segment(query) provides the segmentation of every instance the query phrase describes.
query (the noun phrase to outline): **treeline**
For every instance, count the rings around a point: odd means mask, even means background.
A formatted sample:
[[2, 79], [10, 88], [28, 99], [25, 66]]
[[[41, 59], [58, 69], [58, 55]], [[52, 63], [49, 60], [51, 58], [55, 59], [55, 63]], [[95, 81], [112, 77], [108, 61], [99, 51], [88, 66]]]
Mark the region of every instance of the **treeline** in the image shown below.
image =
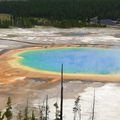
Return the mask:
[[11, 20], [0, 20], [0, 28], [8, 28], [12, 25]]
[[5, 28], [14, 27], [27, 28], [31, 28], [37, 25], [38, 26], [51, 26], [59, 28], [64, 28], [79, 27], [105, 27], [107, 26], [98, 23], [94, 24], [92, 24], [86, 21], [87, 22], [85, 22], [78, 20], [52, 20], [44, 18], [40, 18], [26, 17], [11, 17], [11, 19], [9, 20], [0, 20], [0, 28]]
[[[0, 27], [5, 28], [7, 28], [11, 26], [17, 27], [28, 28], [34, 27], [36, 25], [51, 26], [63, 28], [78, 27], [105, 27], [105, 25], [100, 24], [99, 20], [107, 18], [110, 18], [114, 20], [119, 20], [120, 18], [120, 0], [28, 0], [26, 1], [1, 1], [0, 4], [0, 13], [3, 13], [10, 14], [11, 18], [10, 20], [4, 20], [0, 21]], [[98, 22], [91, 25], [90, 18], [94, 17], [97, 16], [98, 18]]]
[[0, 12], [3, 13], [8, 13], [18, 17], [22, 16], [23, 17], [36, 17], [49, 19], [54, 20], [70, 20], [68, 19], [75, 20], [73, 19], [78, 20], [86, 21], [86, 19], [89, 19], [93, 17], [98, 16], [99, 19], [108, 18], [115, 19], [119, 19], [120, 17], [120, 0], [28, 0], [26, 1], [4, 1], [0, 2]]

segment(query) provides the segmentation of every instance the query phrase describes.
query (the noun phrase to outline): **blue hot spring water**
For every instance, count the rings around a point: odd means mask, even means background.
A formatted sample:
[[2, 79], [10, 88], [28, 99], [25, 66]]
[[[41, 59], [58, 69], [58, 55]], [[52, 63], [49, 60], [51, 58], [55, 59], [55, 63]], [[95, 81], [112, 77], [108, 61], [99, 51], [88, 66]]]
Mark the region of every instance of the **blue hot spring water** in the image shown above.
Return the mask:
[[27, 51], [23, 53], [22, 52], [19, 56], [23, 57], [23, 59], [19, 61], [22, 65], [30, 67], [34, 69], [46, 71], [55, 72], [60, 72], [61, 64], [64, 64], [64, 73], [75, 74], [120, 74], [120, 49], [111, 49], [93, 48], [60, 48], [56, 49], [44, 50], [39, 50]]

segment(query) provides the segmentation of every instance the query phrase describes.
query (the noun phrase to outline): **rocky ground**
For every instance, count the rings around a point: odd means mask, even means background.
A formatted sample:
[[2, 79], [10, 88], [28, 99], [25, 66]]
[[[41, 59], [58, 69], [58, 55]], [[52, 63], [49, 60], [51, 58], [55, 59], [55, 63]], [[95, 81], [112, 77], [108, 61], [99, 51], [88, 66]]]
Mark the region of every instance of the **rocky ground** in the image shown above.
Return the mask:
[[[24, 47], [35, 46], [51, 44], [51, 45], [56, 44], [81, 44], [86, 45], [90, 44], [97, 45], [109, 45], [112, 47], [119, 47], [120, 45], [120, 29], [108, 28], [100, 29], [102, 28], [85, 28], [77, 29], [79, 28], [65, 29], [60, 29], [48, 27], [35, 27], [37, 28], [27, 29], [16, 28], [10, 29], [0, 29], [0, 54], [2, 54], [12, 49], [15, 49]], [[64, 104], [64, 120], [72, 120], [73, 116], [73, 112], [72, 109], [74, 105], [74, 100], [77, 96], [81, 95], [81, 104], [82, 112], [81, 110], [82, 116], [82, 120], [86, 120], [90, 119], [91, 114], [92, 110], [93, 92], [94, 88], [96, 89], [96, 96], [95, 119], [98, 120], [119, 120], [120, 118], [120, 84], [118, 83], [103, 83], [93, 82], [85, 81], [87, 82], [75, 81], [64, 82], [64, 99], [65, 97]], [[38, 86], [44, 82], [43, 80], [37, 79], [27, 79], [26, 81], [21, 78], [16, 78], [16, 82], [15, 83], [7, 84], [0, 83], [0, 107], [2, 110], [5, 106], [6, 102], [8, 96], [11, 96], [13, 101], [14, 110], [20, 109], [24, 109], [23, 108], [26, 104], [27, 99], [29, 99], [29, 106], [32, 107], [38, 108], [39, 104], [41, 104], [44, 100], [46, 95], [49, 95], [50, 112], [51, 110], [50, 116], [51, 120], [53, 119], [54, 113], [53, 115], [54, 110], [53, 106], [54, 102], [58, 101], [59, 102], [60, 91], [60, 87], [59, 83], [50, 87], [48, 86], [44, 89], [42, 89], [38, 87], [36, 89], [32, 89], [32, 86], [37, 84]], [[10, 75], [8, 74], [6, 70], [6, 74]]]

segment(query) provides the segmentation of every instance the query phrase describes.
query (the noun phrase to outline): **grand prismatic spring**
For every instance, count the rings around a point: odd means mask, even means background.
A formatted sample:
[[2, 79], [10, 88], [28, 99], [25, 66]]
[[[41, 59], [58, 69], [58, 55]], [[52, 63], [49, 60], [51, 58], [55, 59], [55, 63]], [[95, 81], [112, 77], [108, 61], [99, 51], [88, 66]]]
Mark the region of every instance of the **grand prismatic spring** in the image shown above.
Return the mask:
[[86, 48], [63, 48], [63, 49], [45, 50], [40, 50], [24, 52], [18, 55], [23, 58], [23, 59], [19, 61], [20, 64], [26, 66], [30, 67], [34, 69], [46, 71], [56, 72], [60, 72], [60, 68], [61, 64], [64, 64], [64, 73], [73, 74], [119, 74], [120, 72], [120, 50], [104, 49]]
[[57, 77], [56, 76], [60, 75], [60, 68], [61, 64], [64, 64], [64, 78], [67, 79], [76, 79], [83, 80], [102, 81], [119, 81], [120, 73], [120, 49], [114, 48], [115, 49], [109, 48], [102, 48], [84, 47], [65, 47], [60, 48], [56, 48], [38, 49], [40, 48], [34, 49], [24, 50], [14, 54], [13, 55], [16, 59], [8, 62], [12, 65], [15, 66], [16, 66], [19, 68], [36, 73], [45, 77], [48, 76], [52, 76], [50, 75]]

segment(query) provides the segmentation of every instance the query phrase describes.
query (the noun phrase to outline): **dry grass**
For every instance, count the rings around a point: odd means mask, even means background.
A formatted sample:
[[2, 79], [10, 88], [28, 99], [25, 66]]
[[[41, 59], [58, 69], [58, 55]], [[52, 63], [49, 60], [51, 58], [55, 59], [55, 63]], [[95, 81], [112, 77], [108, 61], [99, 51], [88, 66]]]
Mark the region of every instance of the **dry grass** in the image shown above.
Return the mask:
[[9, 14], [0, 13], [0, 20], [10, 20], [11, 19], [11, 15]]

